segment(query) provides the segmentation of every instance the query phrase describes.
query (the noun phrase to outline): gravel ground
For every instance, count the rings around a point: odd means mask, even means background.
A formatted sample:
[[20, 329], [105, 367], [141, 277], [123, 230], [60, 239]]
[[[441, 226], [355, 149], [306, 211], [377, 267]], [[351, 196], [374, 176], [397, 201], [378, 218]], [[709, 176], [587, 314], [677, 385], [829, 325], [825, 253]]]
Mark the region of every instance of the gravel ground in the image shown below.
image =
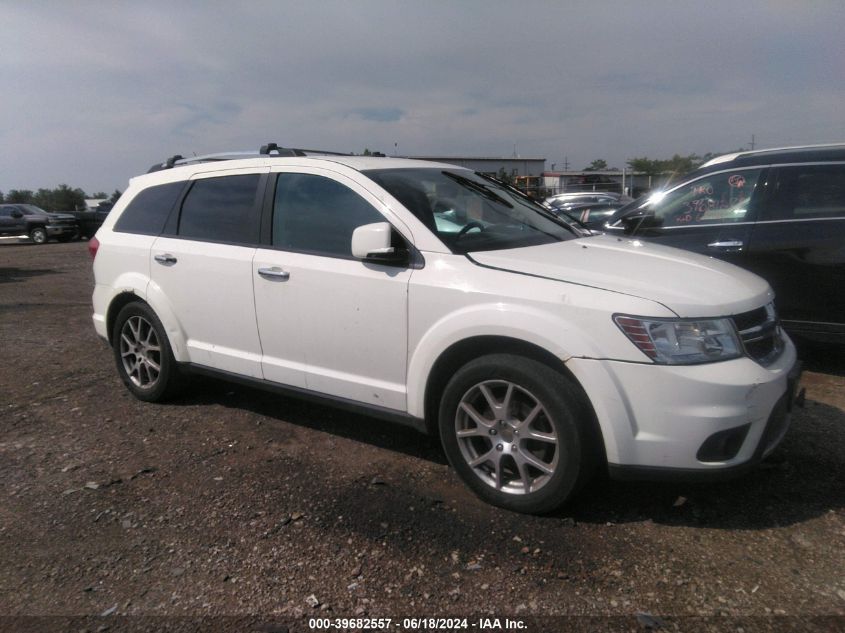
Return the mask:
[[549, 517], [524, 517], [482, 504], [458, 481], [434, 439], [372, 419], [210, 380], [197, 381], [183, 398], [163, 406], [138, 402], [119, 383], [109, 348], [96, 337], [90, 319], [91, 267], [85, 243], [33, 245], [0, 243], [0, 616], [0, 630], [159, 630], [182, 626], [187, 630], [309, 630], [309, 618], [392, 617], [391, 630], [422, 630], [401, 621], [407, 617], [469, 617], [469, 629], [497, 630], [480, 618], [511, 618], [532, 630], [647, 630], [845, 630], [845, 352], [804, 347], [806, 400], [781, 448], [755, 472], [730, 483], [701, 485], [595, 482], [561, 512]]

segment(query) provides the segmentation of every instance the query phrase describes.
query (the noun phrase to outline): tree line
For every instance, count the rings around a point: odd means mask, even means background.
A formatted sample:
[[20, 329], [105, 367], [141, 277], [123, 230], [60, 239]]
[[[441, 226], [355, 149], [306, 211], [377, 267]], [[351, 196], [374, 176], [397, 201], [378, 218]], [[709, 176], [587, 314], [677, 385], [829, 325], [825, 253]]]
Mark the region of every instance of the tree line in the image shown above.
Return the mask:
[[97, 192], [89, 196], [80, 188], [72, 188], [65, 184], [61, 184], [54, 189], [41, 188], [34, 192], [26, 189], [13, 189], [4, 194], [0, 190], [0, 203], [31, 204], [48, 211], [71, 211], [84, 210], [86, 198], [105, 199], [114, 204], [121, 195], [121, 191], [116, 190], [110, 195], [104, 192]]
[[[650, 176], [656, 176], [664, 174], [682, 175], [692, 171], [711, 159], [730, 152], [723, 152], [715, 153], [709, 152], [700, 156], [694, 153], [684, 156], [677, 154], [668, 159], [652, 159], [645, 157], [632, 158], [627, 161], [627, 165], [630, 170]], [[603, 159], [595, 159], [582, 171], [599, 171], [603, 170], [618, 171], [618, 168], [609, 168], [607, 162]]]

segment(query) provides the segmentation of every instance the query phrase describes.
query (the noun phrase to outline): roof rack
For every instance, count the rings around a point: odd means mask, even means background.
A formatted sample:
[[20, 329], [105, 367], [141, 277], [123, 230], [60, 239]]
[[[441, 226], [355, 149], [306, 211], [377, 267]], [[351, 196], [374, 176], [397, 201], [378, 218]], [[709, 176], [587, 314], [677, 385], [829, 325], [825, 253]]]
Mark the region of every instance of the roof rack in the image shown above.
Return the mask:
[[323, 155], [346, 156], [351, 154], [324, 150], [289, 148], [282, 147], [276, 143], [272, 142], [261, 146], [258, 153], [250, 152], [231, 152], [210, 154], [185, 158], [178, 154], [169, 158], [164, 162], [155, 164], [150, 167], [147, 173], [151, 173], [179, 166], [209, 162], [261, 157], [266, 156], [304, 157], [310, 155]]

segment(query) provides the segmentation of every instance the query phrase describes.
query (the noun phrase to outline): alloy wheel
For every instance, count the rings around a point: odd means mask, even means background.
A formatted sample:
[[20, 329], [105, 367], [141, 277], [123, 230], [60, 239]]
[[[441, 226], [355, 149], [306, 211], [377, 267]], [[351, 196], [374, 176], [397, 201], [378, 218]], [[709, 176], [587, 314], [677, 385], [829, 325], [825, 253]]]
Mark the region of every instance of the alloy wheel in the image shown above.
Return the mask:
[[515, 383], [503, 380], [488, 380], [472, 386], [460, 400], [455, 419], [455, 431], [462, 456], [479, 479], [496, 490], [515, 495], [534, 493], [548, 483], [558, 465], [560, 452], [558, 435], [546, 408], [539, 399], [526, 389]]
[[155, 329], [150, 322], [138, 315], [128, 318], [121, 329], [120, 338], [120, 355], [123, 368], [133, 384], [143, 389], [152, 389], [158, 380], [161, 370], [161, 347]]

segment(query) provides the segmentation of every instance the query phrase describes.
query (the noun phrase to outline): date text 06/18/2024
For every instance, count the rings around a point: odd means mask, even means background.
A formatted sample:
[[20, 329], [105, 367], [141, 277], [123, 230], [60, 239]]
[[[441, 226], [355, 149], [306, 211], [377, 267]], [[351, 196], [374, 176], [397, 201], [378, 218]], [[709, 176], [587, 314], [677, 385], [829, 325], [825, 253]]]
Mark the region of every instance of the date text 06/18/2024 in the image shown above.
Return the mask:
[[519, 619], [499, 618], [480, 618], [476, 620], [471, 620], [467, 618], [450, 618], [421, 617], [417, 618], [342, 618], [310, 618], [308, 624], [310, 630], [351, 630], [388, 631], [397, 629], [404, 631], [450, 631], [469, 630], [473, 629], [482, 631], [505, 630], [519, 630], [527, 628], [525, 622]]

